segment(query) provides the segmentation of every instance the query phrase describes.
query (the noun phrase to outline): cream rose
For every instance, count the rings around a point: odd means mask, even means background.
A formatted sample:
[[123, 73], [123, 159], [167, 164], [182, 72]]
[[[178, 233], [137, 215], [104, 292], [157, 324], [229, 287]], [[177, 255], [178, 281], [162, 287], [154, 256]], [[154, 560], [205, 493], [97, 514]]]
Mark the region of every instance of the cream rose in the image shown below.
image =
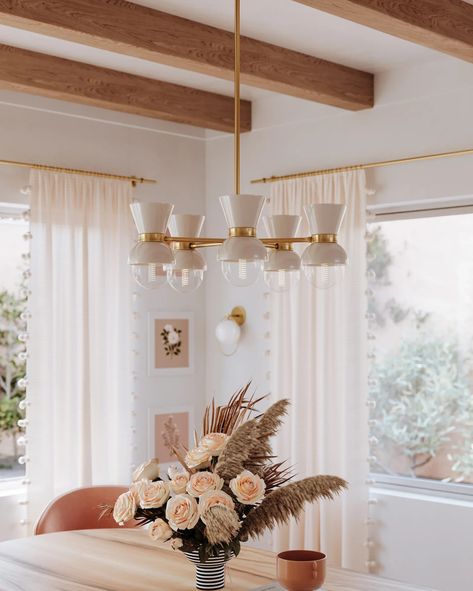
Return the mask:
[[228, 435], [221, 433], [210, 433], [203, 437], [199, 443], [199, 447], [206, 450], [213, 456], [219, 456], [226, 444], [229, 438]]
[[260, 477], [247, 470], [246, 470], [230, 481], [230, 488], [240, 503], [250, 505], [256, 504], [264, 498], [266, 485], [263, 479]]
[[230, 509], [234, 509], [234, 503], [231, 497], [226, 493], [220, 490], [215, 491], [209, 491], [203, 494], [199, 499], [199, 515], [201, 516], [205, 514], [209, 509], [217, 505], [222, 505]]
[[156, 458], [149, 460], [138, 467], [133, 473], [132, 477], [133, 483], [141, 480], [154, 480], [160, 476], [160, 469], [159, 460]]
[[189, 474], [186, 472], [181, 472], [179, 473], [175, 473], [172, 479], [169, 484], [170, 484], [170, 489], [172, 494], [176, 495], [177, 494], [182, 494], [186, 492], [186, 488], [189, 482]]
[[158, 508], [164, 505], [170, 495], [170, 488], [168, 482], [159, 481], [157, 482], [144, 482], [138, 489], [139, 504], [144, 509]]
[[170, 526], [174, 531], [187, 529], [191, 529], [196, 525], [199, 518], [198, 506], [196, 500], [192, 497], [185, 494], [173, 496], [168, 502], [166, 508], [166, 517], [168, 520]]
[[178, 538], [174, 538], [171, 542], [171, 546], [173, 550], [177, 550], [181, 548], [183, 546], [183, 542], [182, 539]]
[[173, 533], [172, 529], [169, 526], [163, 519], [158, 518], [150, 525], [149, 532], [150, 537], [155, 541], [159, 542], [163, 542], [167, 541], [172, 537]]
[[136, 511], [136, 502], [134, 494], [130, 491], [122, 494], [117, 498], [114, 506], [113, 515], [114, 520], [120, 525], [123, 525], [124, 523], [133, 519]]
[[189, 451], [186, 455], [185, 460], [186, 465], [190, 468], [196, 468], [208, 466], [210, 462], [212, 455], [207, 449], [202, 448], [199, 446]]
[[198, 472], [192, 475], [187, 485], [187, 493], [194, 497], [199, 497], [207, 491], [211, 491], [220, 490], [223, 486], [224, 482], [223, 479], [216, 474], [206, 471]]
[[135, 483], [134, 481], [130, 487], [130, 491], [134, 496], [136, 503], [139, 504], [139, 496], [141, 488], [151, 482], [150, 480], [141, 480], [136, 482]]

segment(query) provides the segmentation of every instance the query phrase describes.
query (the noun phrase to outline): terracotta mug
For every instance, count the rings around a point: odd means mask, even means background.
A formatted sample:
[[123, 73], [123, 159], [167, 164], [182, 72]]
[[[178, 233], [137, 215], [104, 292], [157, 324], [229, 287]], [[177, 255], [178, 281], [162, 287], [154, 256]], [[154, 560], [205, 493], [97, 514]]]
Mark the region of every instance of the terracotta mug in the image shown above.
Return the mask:
[[281, 586], [289, 591], [312, 591], [321, 588], [325, 580], [326, 562], [326, 556], [322, 552], [303, 550], [293, 550], [280, 553], [277, 557], [277, 579]]

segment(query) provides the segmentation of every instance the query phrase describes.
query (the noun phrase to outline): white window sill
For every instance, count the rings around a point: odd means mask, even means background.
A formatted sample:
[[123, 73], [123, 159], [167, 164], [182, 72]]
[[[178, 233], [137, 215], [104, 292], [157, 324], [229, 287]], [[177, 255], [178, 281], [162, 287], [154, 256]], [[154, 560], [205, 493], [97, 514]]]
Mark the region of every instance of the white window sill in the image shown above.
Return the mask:
[[395, 496], [414, 499], [421, 499], [433, 501], [441, 503], [443, 502], [465, 506], [473, 506], [473, 485], [450, 483], [419, 478], [417, 479], [405, 477], [390, 476], [375, 474], [371, 474], [372, 481], [371, 490], [390, 496]]
[[17, 478], [0, 479], [0, 497], [4, 497], [25, 494], [25, 487], [21, 484], [25, 477], [21, 477]]

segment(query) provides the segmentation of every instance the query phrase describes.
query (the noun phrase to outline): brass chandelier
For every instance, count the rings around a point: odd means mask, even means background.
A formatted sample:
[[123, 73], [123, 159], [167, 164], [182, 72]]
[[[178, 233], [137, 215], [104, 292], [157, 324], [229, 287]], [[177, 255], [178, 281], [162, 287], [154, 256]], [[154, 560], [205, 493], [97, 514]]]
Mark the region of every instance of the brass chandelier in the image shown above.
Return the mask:
[[[205, 217], [198, 215], [172, 215], [173, 205], [169, 203], [155, 203], [136, 202], [131, 204], [132, 215], [140, 238], [130, 252], [129, 259], [135, 281], [144, 288], [154, 289], [168, 282], [178, 292], [189, 293], [201, 286], [207, 266], [199, 248], [218, 246], [217, 259], [221, 262], [223, 275], [233, 286], [248, 286], [255, 283], [261, 273], [270, 289], [277, 292], [286, 291], [299, 280], [301, 266], [308, 280], [317, 287], [326, 288], [333, 286], [340, 280], [347, 261], [346, 251], [337, 243], [337, 235], [347, 207], [342, 204], [311, 204], [304, 207], [311, 235], [297, 238], [301, 215], [275, 215], [263, 218], [269, 238], [258, 238], [256, 230], [266, 198], [258, 195], [240, 194], [240, 0], [235, 0], [234, 71], [234, 194], [219, 197], [228, 228], [228, 236], [224, 238], [208, 238], [200, 236]], [[309, 243], [301, 257], [292, 249], [295, 243]]]

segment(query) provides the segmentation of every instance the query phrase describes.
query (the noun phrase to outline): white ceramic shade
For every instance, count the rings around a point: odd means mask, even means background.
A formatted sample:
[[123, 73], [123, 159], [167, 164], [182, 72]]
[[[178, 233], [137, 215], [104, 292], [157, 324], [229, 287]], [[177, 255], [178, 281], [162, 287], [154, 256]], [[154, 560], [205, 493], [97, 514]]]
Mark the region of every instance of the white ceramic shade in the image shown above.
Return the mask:
[[152, 264], [160, 266], [170, 265], [170, 264], [174, 263], [174, 255], [172, 249], [166, 244], [162, 242], [146, 242], [138, 241], [133, 247], [129, 254], [128, 263], [131, 265], [143, 265]]
[[341, 226], [346, 210], [346, 205], [342, 204], [311, 204], [304, 207], [304, 209], [309, 225], [309, 230], [311, 235], [320, 234], [337, 234]]
[[292, 238], [296, 236], [301, 222], [301, 216], [297, 215], [273, 215], [268, 217], [264, 215], [263, 221], [268, 237]]
[[193, 249], [187, 250], [174, 250], [174, 258], [175, 260], [172, 266], [172, 271], [193, 270], [198, 270], [205, 271], [207, 268], [206, 262], [201, 253]]
[[201, 215], [181, 214], [175, 214], [171, 216], [169, 223], [169, 228], [172, 236], [183, 237], [199, 237], [206, 217]]
[[264, 196], [254, 195], [226, 195], [220, 197], [220, 201], [228, 228], [244, 227], [249, 228], [256, 228], [261, 215], [265, 200]]
[[174, 206], [168, 203], [150, 202], [135, 202], [130, 204], [132, 214], [137, 230], [139, 234], [152, 233], [166, 233], [169, 220]]
[[301, 263], [299, 255], [295, 252], [291, 250], [271, 250], [268, 259], [264, 264], [264, 271], [296, 271], [300, 269], [300, 265]]
[[217, 257], [219, 261], [231, 262], [248, 261], [265, 261], [268, 256], [266, 248], [262, 242], [256, 238], [248, 237], [230, 237], [220, 246]]
[[311, 243], [305, 250], [302, 256], [302, 264], [305, 266], [326, 266], [347, 265], [347, 255], [344, 249], [337, 243]]

